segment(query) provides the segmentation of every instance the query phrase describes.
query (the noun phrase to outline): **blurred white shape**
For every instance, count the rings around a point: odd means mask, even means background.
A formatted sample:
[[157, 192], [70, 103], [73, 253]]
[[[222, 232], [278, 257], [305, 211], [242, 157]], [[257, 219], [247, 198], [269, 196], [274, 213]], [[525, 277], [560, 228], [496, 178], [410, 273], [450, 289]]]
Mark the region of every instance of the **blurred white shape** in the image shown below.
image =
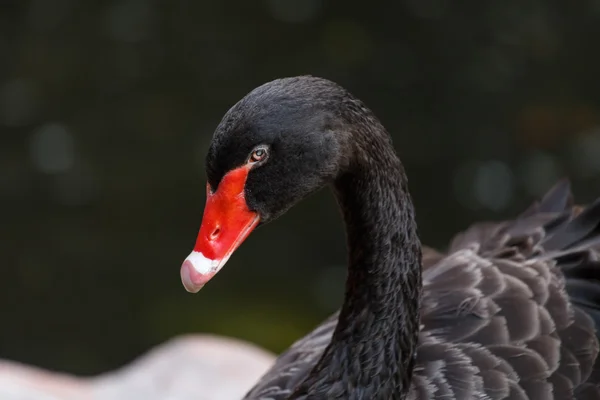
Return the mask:
[[30, 153], [31, 159], [36, 168], [40, 171], [47, 174], [62, 173], [72, 168], [74, 161], [74, 146], [73, 137], [66, 127], [60, 124], [46, 124], [34, 132], [30, 141]]
[[125, 0], [116, 3], [108, 10], [106, 22], [107, 26], [107, 30], [112, 37], [117, 40], [132, 43], [138, 42], [144, 40], [148, 36], [153, 20], [153, 11], [152, 6], [148, 0]]
[[485, 207], [492, 210], [497, 211], [501, 210], [509, 205], [514, 193], [514, 180], [513, 175], [509, 167], [503, 162], [494, 160], [481, 164], [476, 172], [473, 183], [473, 191], [478, 202]]
[[317, 304], [322, 309], [328, 312], [332, 312], [338, 309], [343, 300], [344, 292], [344, 284], [347, 273], [347, 267], [340, 265], [334, 265], [320, 269], [315, 275], [316, 276], [313, 284], [313, 294]]
[[560, 169], [554, 157], [546, 152], [540, 151], [536, 151], [527, 156], [520, 168], [521, 174], [521, 182], [527, 192], [531, 195], [537, 197], [543, 195], [559, 179]]
[[54, 29], [60, 25], [67, 16], [72, 4], [71, 0], [55, 0], [51, 1], [43, 0], [34, 0], [29, 3], [28, 21], [31, 27], [36, 30], [43, 31], [49, 31]]
[[24, 79], [14, 79], [5, 82], [0, 88], [0, 120], [4, 125], [11, 126], [22, 126], [31, 123], [38, 106], [39, 97], [37, 89], [32, 81]]
[[161, 399], [184, 400], [221, 400], [241, 398], [273, 363], [273, 355], [249, 343], [224, 337], [205, 335], [189, 335], [175, 338], [153, 349], [125, 367], [94, 379], [92, 385], [94, 399], [108, 399], [121, 400], [132, 399], [157, 400]]
[[600, 173], [600, 129], [581, 135], [571, 144], [570, 151], [572, 161], [578, 175], [583, 178], [587, 178]]
[[0, 399], [5, 400], [183, 400], [228, 400], [241, 398], [273, 363], [274, 358], [272, 354], [249, 343], [234, 339], [209, 335], [196, 334], [176, 337], [154, 348], [122, 368], [92, 377], [80, 377], [57, 373], [14, 362], [0, 360]]
[[322, 7], [322, 0], [267, 0], [266, 2], [270, 13], [274, 18], [283, 22], [292, 23], [300, 23], [307, 22], [316, 18]]

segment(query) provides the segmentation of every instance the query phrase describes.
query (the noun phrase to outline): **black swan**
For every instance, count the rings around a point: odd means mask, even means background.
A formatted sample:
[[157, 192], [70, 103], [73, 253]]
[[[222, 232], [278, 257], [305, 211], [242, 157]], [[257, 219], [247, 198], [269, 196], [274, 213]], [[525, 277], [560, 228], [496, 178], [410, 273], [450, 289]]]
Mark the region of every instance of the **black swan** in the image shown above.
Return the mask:
[[253, 229], [278, 217], [300, 199], [330, 183], [345, 219], [349, 252], [348, 276], [342, 309], [288, 349], [245, 397], [255, 399], [479, 399], [545, 400], [600, 399], [599, 342], [596, 326], [600, 323], [600, 200], [586, 207], [574, 206], [568, 181], [563, 181], [513, 221], [476, 224], [454, 238], [445, 254], [421, 246], [403, 167], [383, 126], [363, 103], [332, 81], [308, 76], [274, 80], [253, 90], [228, 111], [216, 129], [206, 159], [207, 201], [195, 248], [181, 266], [181, 279], [187, 291], [196, 292], [224, 266], [225, 262]]

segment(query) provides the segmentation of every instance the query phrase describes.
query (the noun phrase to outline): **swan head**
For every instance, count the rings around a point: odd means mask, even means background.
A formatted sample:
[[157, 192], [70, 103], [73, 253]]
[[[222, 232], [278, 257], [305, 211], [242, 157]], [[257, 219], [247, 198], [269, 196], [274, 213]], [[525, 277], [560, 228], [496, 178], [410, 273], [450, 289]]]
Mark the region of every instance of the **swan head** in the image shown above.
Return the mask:
[[347, 145], [351, 125], [341, 111], [361, 106], [341, 87], [328, 80], [306, 76], [280, 79], [267, 83], [253, 90], [230, 109], [215, 130], [206, 158], [207, 198], [201, 225], [193, 251], [184, 261], [181, 267], [181, 279], [186, 290], [194, 293], [200, 290], [224, 265], [232, 254], [256, 227], [271, 221], [281, 215], [301, 199], [332, 181], [347, 167], [352, 151]]

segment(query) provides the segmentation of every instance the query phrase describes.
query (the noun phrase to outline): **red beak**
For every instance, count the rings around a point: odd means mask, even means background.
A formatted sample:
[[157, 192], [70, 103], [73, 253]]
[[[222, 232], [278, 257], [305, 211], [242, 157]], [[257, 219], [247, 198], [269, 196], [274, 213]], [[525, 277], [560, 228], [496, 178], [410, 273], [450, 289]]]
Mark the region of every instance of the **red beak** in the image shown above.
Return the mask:
[[184, 260], [180, 271], [182, 282], [188, 292], [196, 293], [222, 268], [232, 254], [248, 236], [259, 223], [259, 215], [249, 210], [244, 194], [245, 185], [250, 166], [245, 165], [229, 172], [222, 178], [216, 192], [212, 193], [207, 184], [207, 199], [201, 226], [193, 252]]

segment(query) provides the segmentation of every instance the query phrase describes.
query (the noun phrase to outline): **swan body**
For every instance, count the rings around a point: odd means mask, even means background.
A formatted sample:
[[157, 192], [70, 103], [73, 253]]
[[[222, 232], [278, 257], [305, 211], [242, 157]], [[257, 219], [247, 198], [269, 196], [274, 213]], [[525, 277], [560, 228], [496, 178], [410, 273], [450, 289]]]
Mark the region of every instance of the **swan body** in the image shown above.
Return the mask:
[[252, 230], [278, 217], [303, 198], [324, 186], [331, 187], [343, 213], [348, 245], [348, 276], [342, 309], [288, 349], [246, 395], [245, 399], [284, 399], [537, 400], [600, 399], [598, 367], [598, 326], [600, 322], [600, 200], [586, 207], [574, 205], [568, 181], [560, 182], [540, 201], [511, 221], [476, 224], [454, 238], [445, 253], [421, 245], [417, 232], [415, 214], [404, 170], [385, 128], [364, 104], [332, 81], [308, 76], [274, 80], [253, 90], [230, 109], [216, 129], [206, 158], [207, 204], [194, 250], [181, 266], [181, 280], [188, 291], [196, 292], [213, 277]]

